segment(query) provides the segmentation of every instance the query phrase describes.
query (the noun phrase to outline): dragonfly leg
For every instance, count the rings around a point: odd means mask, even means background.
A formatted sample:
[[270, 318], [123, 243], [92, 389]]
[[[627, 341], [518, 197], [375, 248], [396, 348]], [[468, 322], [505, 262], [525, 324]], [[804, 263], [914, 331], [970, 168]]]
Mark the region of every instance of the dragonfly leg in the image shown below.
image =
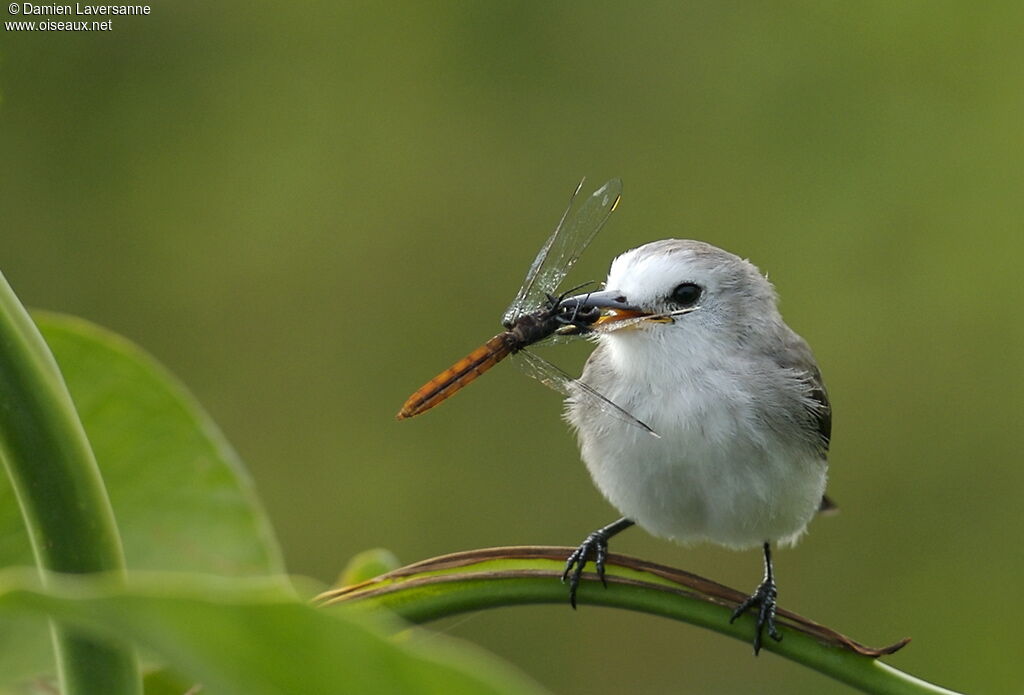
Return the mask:
[[635, 524], [631, 519], [622, 518], [589, 534], [584, 540], [570, 555], [567, 559], [562, 581], [569, 581], [570, 604], [576, 609], [576, 597], [577, 591], [585, 565], [589, 559], [593, 558], [597, 575], [605, 587], [605, 561], [607, 556], [609, 539]]

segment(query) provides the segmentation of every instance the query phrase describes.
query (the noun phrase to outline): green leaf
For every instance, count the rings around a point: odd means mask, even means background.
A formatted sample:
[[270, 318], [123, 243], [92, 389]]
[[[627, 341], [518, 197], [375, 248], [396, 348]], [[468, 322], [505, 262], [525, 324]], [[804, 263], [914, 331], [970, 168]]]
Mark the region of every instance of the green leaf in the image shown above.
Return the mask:
[[145, 576], [131, 575], [127, 586], [95, 576], [52, 577], [44, 590], [35, 577], [14, 571], [0, 574], [0, 611], [23, 611], [49, 616], [102, 636], [117, 635], [159, 655], [175, 672], [203, 686], [203, 693], [254, 695], [369, 693], [397, 693], [447, 695], [490, 693], [540, 693], [540, 689], [522, 674], [469, 646], [432, 634], [428, 643], [407, 640], [397, 643], [343, 611], [317, 609], [296, 597], [283, 580], [247, 579], [159, 574]]
[[[112, 573], [120, 578], [125, 568], [125, 558], [113, 511], [94, 455], [62, 375], [48, 346], [4, 277], [0, 273], [0, 459], [16, 497], [21, 522], [27, 533], [36, 569], [44, 573]], [[60, 690], [67, 695], [136, 695], [142, 690], [135, 650], [115, 640], [99, 642], [56, 621], [51, 626]], [[30, 636], [15, 633], [20, 640]]]
[[[213, 423], [187, 390], [147, 353], [125, 339], [81, 319], [38, 312], [33, 316], [57, 361], [100, 468], [119, 528], [129, 569], [191, 571], [240, 576], [282, 573], [284, 565], [269, 523], [242, 463]], [[20, 620], [17, 625], [0, 622], [0, 693], [11, 692], [10, 683], [53, 670], [51, 643], [44, 624]], [[12, 491], [6, 480], [0, 480], [0, 566], [33, 564], [32, 553]]]
[[161, 668], [152, 670], [145, 674], [143, 682], [145, 695], [182, 695], [190, 692], [195, 693], [193, 689], [196, 684], [190, 679], [184, 677], [167, 668]]
[[369, 580], [399, 568], [401, 565], [396, 556], [389, 550], [382, 548], [375, 548], [358, 553], [350, 559], [338, 580], [337, 586], [348, 586]]
[[214, 423], [186, 388], [151, 356], [126, 339], [79, 318], [39, 312], [34, 316], [58, 361], [102, 471], [120, 528], [129, 570], [144, 569], [207, 572], [226, 575], [278, 574], [284, 572], [280, 551], [247, 470]]

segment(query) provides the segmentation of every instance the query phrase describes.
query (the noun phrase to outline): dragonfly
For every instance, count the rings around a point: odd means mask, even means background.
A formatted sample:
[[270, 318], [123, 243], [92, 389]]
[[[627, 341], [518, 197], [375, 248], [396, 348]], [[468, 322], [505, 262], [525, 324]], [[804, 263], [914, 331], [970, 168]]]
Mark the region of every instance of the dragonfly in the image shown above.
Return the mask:
[[622, 182], [617, 178], [609, 181], [577, 204], [585, 179], [575, 189], [559, 222], [533, 261], [515, 298], [503, 315], [502, 324], [505, 329], [423, 385], [408, 398], [397, 415], [397, 419], [407, 419], [423, 413], [444, 401], [502, 361], [511, 356], [526, 373], [553, 389], [575, 399], [588, 399], [604, 411], [657, 437], [651, 428], [589, 386], [528, 349], [531, 345], [560, 336], [578, 336], [620, 328], [640, 320], [666, 320], [666, 317], [643, 314], [628, 306], [605, 313], [581, 299], [600, 292], [566, 298], [582, 286], [578, 286], [560, 294], [555, 293], [575, 263], [615, 210], [621, 198]]

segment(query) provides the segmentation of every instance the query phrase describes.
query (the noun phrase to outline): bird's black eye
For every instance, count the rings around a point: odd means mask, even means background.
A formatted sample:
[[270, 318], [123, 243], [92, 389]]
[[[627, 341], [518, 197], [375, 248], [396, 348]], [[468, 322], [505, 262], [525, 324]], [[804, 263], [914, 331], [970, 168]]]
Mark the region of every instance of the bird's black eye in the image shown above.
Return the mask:
[[670, 297], [671, 301], [682, 307], [689, 307], [696, 303], [702, 294], [702, 289], [699, 285], [692, 283], [684, 283], [677, 286], [672, 292]]

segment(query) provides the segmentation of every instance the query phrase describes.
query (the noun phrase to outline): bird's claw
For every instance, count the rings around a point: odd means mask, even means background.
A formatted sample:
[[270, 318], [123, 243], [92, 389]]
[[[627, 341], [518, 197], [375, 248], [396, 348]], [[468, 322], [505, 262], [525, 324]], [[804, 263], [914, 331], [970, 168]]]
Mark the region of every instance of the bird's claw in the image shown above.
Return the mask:
[[583, 571], [589, 557], [593, 556], [596, 573], [603, 585], [607, 586], [605, 575], [605, 563], [608, 551], [608, 534], [602, 533], [603, 529], [589, 534], [586, 539], [568, 556], [562, 578], [562, 583], [569, 581], [569, 593], [571, 606], [576, 609], [576, 595]]
[[775, 621], [777, 602], [777, 590], [773, 580], [767, 579], [750, 596], [733, 611], [730, 621], [732, 623], [751, 607], [758, 606], [758, 611], [756, 621], [756, 629], [753, 643], [754, 655], [758, 655], [762, 645], [762, 637], [765, 626], [769, 635], [774, 641], [781, 641], [782, 637], [777, 628]]

